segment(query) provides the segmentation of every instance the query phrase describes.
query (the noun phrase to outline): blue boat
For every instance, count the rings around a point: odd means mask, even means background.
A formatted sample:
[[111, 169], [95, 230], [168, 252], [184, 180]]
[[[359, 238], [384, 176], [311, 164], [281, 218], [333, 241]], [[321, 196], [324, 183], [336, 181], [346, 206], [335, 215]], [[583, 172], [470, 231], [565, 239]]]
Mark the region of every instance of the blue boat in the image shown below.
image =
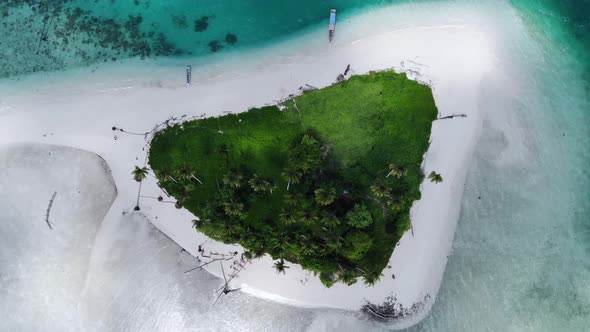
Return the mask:
[[187, 65], [186, 70], [186, 82], [187, 86], [191, 85], [192, 77], [191, 78], [192, 72], [192, 67], [191, 65]]
[[335, 31], [336, 17], [336, 11], [335, 9], [331, 9], [330, 13], [329, 28], [329, 41], [331, 42], [334, 36]]

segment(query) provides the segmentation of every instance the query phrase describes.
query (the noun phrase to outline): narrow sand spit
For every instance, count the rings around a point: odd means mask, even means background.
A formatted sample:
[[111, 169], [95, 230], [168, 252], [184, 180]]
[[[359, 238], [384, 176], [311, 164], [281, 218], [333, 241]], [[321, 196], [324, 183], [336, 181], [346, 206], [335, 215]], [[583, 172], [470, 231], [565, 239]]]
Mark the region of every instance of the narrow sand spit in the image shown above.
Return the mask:
[[[331, 45], [327, 45], [327, 31], [317, 31], [265, 49], [210, 59], [210, 64], [193, 67], [193, 86], [184, 87], [184, 66], [163, 66], [147, 63], [140, 69], [136, 64], [114, 65], [100, 68], [92, 75], [82, 69], [64, 74], [52, 74], [49, 81], [37, 74], [12, 85], [0, 81], [3, 98], [0, 102], [0, 143], [42, 142], [72, 146], [98, 153], [108, 162], [120, 193], [106, 217], [106, 221], [120, 218], [122, 211], [129, 211], [134, 207], [137, 185], [130, 174], [134, 165], [144, 165], [147, 149], [145, 137], [111, 131], [113, 126], [137, 133], [148, 132], [171, 116], [181, 119], [243, 111], [250, 107], [273, 103], [297, 92], [302, 85], [327, 86], [350, 64], [354, 74], [390, 68], [431, 86], [441, 116], [463, 113], [468, 117], [434, 121], [430, 147], [425, 158], [425, 173], [435, 170], [443, 175], [444, 183], [436, 185], [426, 181], [422, 185], [422, 199], [412, 206], [413, 233], [405, 234], [395, 250], [380, 282], [370, 289], [359, 282], [353, 286], [337, 285], [326, 289], [317, 278], [292, 263], [286, 275], [277, 275], [272, 268], [273, 262], [269, 256], [248, 263], [230, 285], [261, 297], [300, 306], [358, 309], [367, 300], [378, 305], [392, 295], [406, 308], [423, 301], [423, 310], [400, 325], [410, 325], [425, 315], [433, 302], [439, 287], [450, 248], [459, 211], [465, 176], [481, 127], [478, 98], [481, 81], [503, 73], [494, 70], [494, 62], [503, 50], [498, 45], [496, 27], [517, 21], [514, 17], [505, 17], [494, 11], [450, 4], [444, 5], [425, 4], [389, 7], [368, 12], [339, 23], [337, 36]], [[223, 253], [244, 252], [240, 246], [217, 243], [193, 231], [191, 220], [195, 218], [188, 212], [152, 199], [141, 199], [142, 211], [155, 226], [195, 256], [199, 256], [198, 245], [204, 246], [206, 251]], [[147, 177], [142, 194], [155, 197], [161, 195], [153, 177]], [[212, 274], [221, 275], [219, 263], [207, 267]], [[224, 261], [226, 271], [230, 271], [235, 260]]]

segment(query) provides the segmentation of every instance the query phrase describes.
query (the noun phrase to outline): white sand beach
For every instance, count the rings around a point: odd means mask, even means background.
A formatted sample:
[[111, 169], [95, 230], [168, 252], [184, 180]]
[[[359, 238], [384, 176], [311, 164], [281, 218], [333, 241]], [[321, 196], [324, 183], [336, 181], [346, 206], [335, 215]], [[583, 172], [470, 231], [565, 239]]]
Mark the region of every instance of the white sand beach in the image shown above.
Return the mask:
[[[519, 25], [517, 18], [490, 8], [449, 4], [443, 5], [422, 4], [418, 5], [397, 5], [367, 12], [339, 22], [333, 44], [327, 44], [327, 31], [314, 31], [272, 47], [210, 58], [203, 64], [193, 66], [193, 86], [184, 85], [184, 66], [167, 66], [151, 63], [140, 65], [136, 62], [99, 67], [91, 75], [87, 69], [55, 74], [36, 74], [17, 82], [0, 82], [0, 144], [31, 142], [69, 146], [93, 152], [104, 158], [112, 172], [119, 193], [104, 220], [103, 225], [114, 225], [123, 212], [132, 213], [138, 186], [130, 174], [135, 165], [143, 166], [147, 152], [147, 143], [143, 136], [131, 135], [111, 131], [112, 126], [143, 134], [173, 116], [180, 120], [203, 115], [214, 116], [245, 111], [250, 107], [272, 104], [298, 92], [301, 85], [328, 86], [350, 64], [354, 74], [362, 74], [372, 70], [394, 69], [431, 86], [440, 115], [464, 114], [468, 117], [435, 121], [432, 128], [431, 145], [425, 157], [424, 168], [426, 174], [433, 170], [443, 175], [444, 183], [436, 184], [425, 181], [421, 187], [422, 199], [414, 203], [411, 212], [413, 231], [404, 235], [393, 254], [381, 280], [372, 288], [358, 282], [351, 286], [337, 284], [330, 288], [324, 287], [316, 277], [292, 263], [286, 275], [279, 275], [272, 269], [273, 261], [269, 256], [249, 262], [231, 282], [232, 287], [257, 296], [298, 306], [338, 308], [356, 310], [367, 301], [378, 305], [393, 295], [405, 309], [424, 301], [424, 306], [414, 315], [397, 323], [397, 328], [412, 325], [425, 316], [435, 300], [448, 257], [459, 212], [465, 177], [481, 128], [481, 115], [478, 110], [478, 97], [481, 91], [481, 82], [505, 75], [511, 69], [496, 67], [504, 51], [501, 44], [503, 24]], [[186, 210], [143, 197], [140, 210], [156, 227], [190, 253], [199, 257], [198, 246], [202, 245], [207, 252], [229, 253], [243, 250], [240, 246], [218, 243], [193, 230], [191, 220], [196, 218]], [[155, 197], [163, 194], [153, 177], [148, 177], [143, 186], [142, 195]], [[221, 276], [220, 264], [211, 264], [206, 267], [213, 274]], [[226, 274], [231, 272], [239, 253], [234, 260], [224, 261]]]

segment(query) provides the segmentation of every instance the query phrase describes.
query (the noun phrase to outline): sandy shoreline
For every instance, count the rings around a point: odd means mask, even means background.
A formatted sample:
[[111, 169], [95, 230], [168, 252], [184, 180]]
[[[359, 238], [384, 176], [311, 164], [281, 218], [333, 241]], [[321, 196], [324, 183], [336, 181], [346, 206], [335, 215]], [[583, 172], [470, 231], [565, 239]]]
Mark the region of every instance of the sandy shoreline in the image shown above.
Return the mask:
[[[65, 82], [65, 74], [55, 74], [58, 82], [34, 81], [34, 76], [12, 85], [2, 82], [0, 88], [6, 92], [0, 103], [0, 143], [37, 142], [67, 145], [98, 153], [108, 162], [120, 193], [105, 219], [120, 218], [121, 213], [134, 207], [137, 187], [130, 174], [134, 165], [142, 165], [147, 151], [143, 137], [112, 133], [112, 126], [135, 132], [148, 131], [171, 116], [214, 116], [272, 103], [298, 91], [299, 87], [307, 83], [319, 87], [328, 86], [349, 63], [355, 75], [391, 67], [431, 86], [441, 116], [463, 113], [469, 117], [437, 121], [433, 124], [431, 144], [425, 159], [425, 173], [435, 170], [443, 175], [444, 182], [438, 186], [426, 181], [421, 187], [422, 199], [414, 204], [411, 211], [414, 232], [404, 235], [394, 252], [380, 282], [370, 289], [359, 282], [351, 287], [338, 284], [327, 290], [317, 279], [293, 264], [286, 275], [276, 275], [269, 256], [247, 265], [231, 285], [254, 295], [294, 305], [357, 309], [367, 300], [379, 305], [391, 294], [407, 308], [429, 296], [422, 311], [398, 326], [410, 325], [426, 315], [435, 298], [441, 281], [457, 221], [466, 173], [481, 127], [478, 105], [479, 82], [493, 69], [495, 38], [479, 25], [489, 13], [456, 5], [424, 5], [393, 6], [368, 12], [339, 23], [337, 37], [332, 45], [327, 45], [325, 31], [313, 32], [294, 40], [242, 55], [232, 54], [207, 67], [195, 67], [192, 87], [184, 88], [182, 67], [147, 66], [151, 71], [133, 66], [126, 72], [118, 64], [97, 71], [94, 77], [84, 76], [79, 70]], [[238, 246], [215, 243], [192, 229], [191, 213], [148, 199], [142, 199], [142, 210], [154, 225], [193, 255], [198, 256], [197, 248], [200, 243], [210, 252], [244, 251]], [[144, 183], [143, 196], [157, 196], [161, 193], [151, 176]], [[209, 271], [220, 276], [219, 266], [211, 263]], [[226, 271], [230, 271], [231, 261], [227, 261]], [[14, 89], [26, 86], [28, 91]]]

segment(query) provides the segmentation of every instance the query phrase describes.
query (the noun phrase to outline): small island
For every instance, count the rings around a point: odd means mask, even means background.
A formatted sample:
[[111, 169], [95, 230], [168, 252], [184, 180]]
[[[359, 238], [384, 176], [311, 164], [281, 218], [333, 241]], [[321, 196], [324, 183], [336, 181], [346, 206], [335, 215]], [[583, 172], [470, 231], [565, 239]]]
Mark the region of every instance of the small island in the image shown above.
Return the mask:
[[156, 133], [151, 143], [149, 162], [163, 191], [176, 198], [178, 208], [184, 207], [198, 217], [193, 222], [196, 229], [216, 241], [241, 244], [248, 259], [270, 254], [276, 261], [274, 267], [278, 273], [286, 273], [290, 263], [300, 264], [303, 268], [314, 272], [327, 288], [338, 282], [351, 286], [360, 278], [370, 287], [379, 280], [398, 241], [411, 226], [409, 211], [414, 201], [420, 198], [420, 185], [424, 178], [421, 165], [429, 144], [432, 123], [438, 115], [431, 89], [392, 71], [381, 71], [353, 77], [328, 87], [306, 92], [275, 105], [251, 109], [246, 112], [190, 121], [170, 126]]

